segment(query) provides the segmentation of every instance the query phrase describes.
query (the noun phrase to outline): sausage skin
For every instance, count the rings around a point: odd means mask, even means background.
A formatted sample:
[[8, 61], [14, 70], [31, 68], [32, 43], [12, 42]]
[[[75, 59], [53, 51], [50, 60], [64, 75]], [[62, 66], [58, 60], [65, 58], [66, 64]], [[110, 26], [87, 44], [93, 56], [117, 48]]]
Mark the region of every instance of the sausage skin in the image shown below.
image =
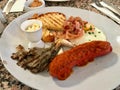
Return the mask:
[[81, 66], [85, 65], [89, 62], [94, 60], [94, 58], [105, 55], [111, 52], [112, 51], [112, 47], [109, 42], [105, 41], [90, 41], [92, 42], [88, 42], [77, 46], [58, 55], [54, 58], [50, 64], [49, 69], [50, 76], [51, 74], [54, 77], [60, 79], [58, 80], [63, 80], [67, 79], [70, 75], [72, 71], [72, 68], [75, 66]]

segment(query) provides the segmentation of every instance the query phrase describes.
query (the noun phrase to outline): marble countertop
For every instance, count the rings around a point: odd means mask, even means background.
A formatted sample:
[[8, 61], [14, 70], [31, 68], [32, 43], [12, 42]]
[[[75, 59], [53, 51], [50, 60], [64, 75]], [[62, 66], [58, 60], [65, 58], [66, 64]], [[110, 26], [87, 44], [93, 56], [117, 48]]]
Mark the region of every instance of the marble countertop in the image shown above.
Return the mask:
[[[27, 86], [16, 79], [7, 71], [2, 63], [1, 59], [0, 62], [0, 90], [36, 90], [32, 88], [28, 86]], [[101, 14], [105, 16], [104, 14], [94, 8], [90, 5], [92, 2], [92, 0], [70, 0], [72, 1], [62, 2], [44, 2], [46, 3], [46, 7], [49, 6], [69, 6], [79, 8], [88, 10]], [[22, 12], [10, 13], [7, 15], [6, 16], [7, 21], [9, 21], [4, 25], [8, 25], [12, 20], [25, 13], [24, 11]], [[117, 6], [120, 6], [120, 0], [105, 0], [108, 1]], [[0, 7], [2, 10], [4, 6], [8, 0], [0, 0]], [[114, 90], [120, 90], [120, 87], [118, 86], [116, 86]]]

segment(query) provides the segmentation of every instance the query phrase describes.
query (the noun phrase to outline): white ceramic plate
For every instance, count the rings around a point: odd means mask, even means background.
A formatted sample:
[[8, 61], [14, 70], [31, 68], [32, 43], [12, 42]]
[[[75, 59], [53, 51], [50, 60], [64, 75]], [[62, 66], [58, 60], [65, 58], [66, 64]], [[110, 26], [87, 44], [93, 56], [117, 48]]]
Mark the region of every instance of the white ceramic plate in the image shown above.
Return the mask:
[[[20, 81], [26, 84], [27, 85], [32, 87], [36, 89], [43, 90], [111, 90], [120, 84], [120, 26], [119, 26], [115, 23], [109, 19], [103, 16], [90, 11], [67, 7], [45, 7], [47, 8], [42, 8], [42, 9], [29, 12], [17, 18], [8, 25], [3, 34], [1, 39], [0, 40], [0, 54], [6, 68], [12, 75]], [[72, 16], [80, 16], [82, 19], [94, 24], [97, 27], [102, 30], [106, 34], [108, 41], [112, 44], [113, 50], [113, 52], [105, 56], [97, 58], [94, 62], [90, 63], [87, 65], [86, 66], [77, 68], [76, 66], [74, 69], [74, 71], [68, 79], [63, 81], [60, 81], [51, 77], [48, 72], [44, 72], [37, 74], [33, 74], [30, 72], [16, 65], [16, 61], [12, 60], [10, 57], [13, 52], [15, 52], [15, 48], [18, 44], [22, 44], [23, 46], [27, 48], [27, 44], [28, 42], [22, 31], [20, 29], [20, 24], [29, 17], [30, 17], [35, 13], [39, 13], [39, 14], [47, 12], [50, 12], [55, 11], [64, 13], [67, 17]]]

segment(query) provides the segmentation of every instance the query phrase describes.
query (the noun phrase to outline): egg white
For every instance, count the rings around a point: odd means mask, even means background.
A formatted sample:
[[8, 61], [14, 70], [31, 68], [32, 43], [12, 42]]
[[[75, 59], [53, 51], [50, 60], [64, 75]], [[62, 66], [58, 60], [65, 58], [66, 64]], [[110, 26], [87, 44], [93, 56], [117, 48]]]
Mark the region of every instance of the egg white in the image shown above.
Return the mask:
[[86, 33], [85, 32], [83, 36], [76, 39], [69, 40], [74, 44], [77, 45], [82, 44], [86, 42], [94, 41], [95, 40], [106, 41], [106, 36], [103, 31], [95, 27], [95, 28], [94, 32], [88, 31]]

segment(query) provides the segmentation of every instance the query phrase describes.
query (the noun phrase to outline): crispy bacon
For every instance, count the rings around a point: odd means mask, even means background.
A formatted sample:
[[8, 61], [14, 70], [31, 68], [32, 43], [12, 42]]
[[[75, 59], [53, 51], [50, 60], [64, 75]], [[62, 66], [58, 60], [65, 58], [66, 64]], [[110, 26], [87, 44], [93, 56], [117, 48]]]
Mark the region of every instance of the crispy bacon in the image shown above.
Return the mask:
[[82, 37], [84, 33], [84, 27], [87, 22], [82, 20], [80, 17], [75, 17], [71, 16], [69, 19], [64, 22], [63, 29], [63, 33], [59, 35], [59, 38], [70, 39], [74, 39], [80, 37]]
[[81, 66], [85, 65], [89, 62], [93, 60], [95, 58], [99, 56], [102, 56], [107, 54], [111, 52], [112, 50], [112, 48], [109, 42], [105, 41], [91, 41], [93, 42], [88, 42], [77, 46], [61, 54], [56, 56], [52, 61], [50, 64], [49, 69], [50, 76], [51, 74], [54, 77], [58, 78], [60, 80], [64, 80], [69, 77], [72, 71], [72, 68], [75, 66]]

